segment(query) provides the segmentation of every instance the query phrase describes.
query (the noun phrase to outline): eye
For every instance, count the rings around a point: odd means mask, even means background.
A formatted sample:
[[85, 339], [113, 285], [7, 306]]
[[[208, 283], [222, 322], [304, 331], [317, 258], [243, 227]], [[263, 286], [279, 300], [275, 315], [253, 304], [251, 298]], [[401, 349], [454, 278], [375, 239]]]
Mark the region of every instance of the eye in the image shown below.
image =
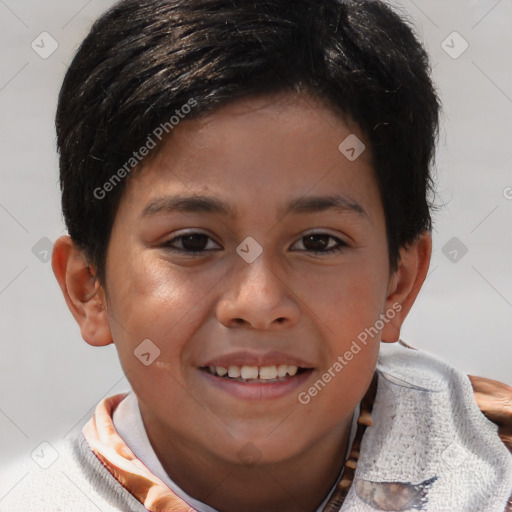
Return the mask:
[[[217, 250], [221, 247], [208, 235], [201, 232], [191, 232], [175, 237], [163, 243], [162, 247], [173, 252], [191, 255], [198, 255], [213, 250]], [[298, 249], [321, 255], [337, 253], [341, 253], [347, 245], [343, 240], [326, 233], [311, 233], [300, 238], [305, 249]], [[207, 247], [210, 241], [214, 243], [218, 247]], [[334, 240], [334, 244], [328, 242]]]
[[[189, 254], [200, 254], [209, 251], [213, 249], [206, 249], [209, 241], [214, 242], [212, 238], [204, 233], [198, 232], [191, 232], [175, 237], [163, 243], [161, 246], [173, 252]], [[176, 244], [181, 245], [181, 248], [176, 246]]]
[[[304, 236], [299, 240], [304, 241], [302, 245], [304, 246], [306, 251], [312, 252], [316, 254], [329, 254], [342, 252], [347, 245], [343, 240], [326, 233], [311, 233]], [[334, 245], [329, 243], [329, 240], [335, 241]]]

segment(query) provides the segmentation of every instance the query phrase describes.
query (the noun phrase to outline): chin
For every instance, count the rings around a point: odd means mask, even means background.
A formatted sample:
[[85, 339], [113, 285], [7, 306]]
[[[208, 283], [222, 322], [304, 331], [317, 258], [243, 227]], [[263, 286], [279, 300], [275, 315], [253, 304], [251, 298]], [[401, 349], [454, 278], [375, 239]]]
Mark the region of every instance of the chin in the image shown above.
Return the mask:
[[226, 458], [226, 451], [219, 455], [230, 463], [240, 464], [248, 466], [277, 464], [291, 459], [299, 454], [304, 450], [304, 446], [296, 443], [290, 444], [290, 436], [271, 435], [267, 437], [260, 430], [260, 434], [256, 436], [244, 436], [235, 438], [228, 450], [229, 454]]

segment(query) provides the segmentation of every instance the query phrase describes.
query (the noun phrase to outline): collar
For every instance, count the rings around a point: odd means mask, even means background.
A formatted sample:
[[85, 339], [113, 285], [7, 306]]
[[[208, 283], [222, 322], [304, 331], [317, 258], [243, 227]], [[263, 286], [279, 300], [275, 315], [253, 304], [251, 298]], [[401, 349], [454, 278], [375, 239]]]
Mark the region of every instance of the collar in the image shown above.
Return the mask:
[[[475, 510], [490, 512], [503, 512], [507, 499], [512, 494], [512, 458], [497, 434], [497, 427], [483, 416], [474, 400], [471, 384], [467, 376], [427, 352], [396, 345], [382, 344], [377, 369], [371, 385], [361, 403], [356, 432], [343, 474], [322, 512], [349, 511], [362, 512], [408, 510], [442, 511]], [[193, 508], [181, 498], [137, 458], [116, 430], [113, 421], [113, 412], [127, 394], [123, 393], [101, 400], [93, 416], [84, 427], [83, 434], [94, 454], [120, 483], [151, 512], [194, 512]]]
[[[134, 453], [119, 434], [113, 420], [115, 410], [123, 400], [127, 397], [128, 393], [120, 393], [102, 400], [97, 406], [92, 417], [83, 428], [82, 433], [91, 450], [118, 482], [132, 494], [149, 512], [197, 512], [193, 508], [142, 462]], [[360, 406], [357, 421], [353, 421], [351, 435], [344, 468], [333, 489], [320, 508], [324, 512], [337, 511], [344, 500], [352, 481], [353, 475], [357, 462], [359, 448], [363, 434], [369, 422], [370, 414], [376, 387], [376, 375]], [[357, 430], [353, 429], [357, 424]]]

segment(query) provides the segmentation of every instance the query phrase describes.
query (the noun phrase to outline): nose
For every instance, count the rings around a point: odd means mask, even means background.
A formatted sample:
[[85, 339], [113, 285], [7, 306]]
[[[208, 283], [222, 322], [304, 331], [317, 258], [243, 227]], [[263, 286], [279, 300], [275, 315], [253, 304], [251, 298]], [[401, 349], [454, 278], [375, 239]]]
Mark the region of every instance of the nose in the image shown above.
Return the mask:
[[250, 264], [240, 259], [226, 278], [226, 287], [217, 305], [217, 319], [226, 327], [246, 326], [255, 329], [267, 330], [291, 327], [298, 321], [300, 310], [300, 304], [293, 290], [293, 283], [287, 281], [282, 272], [278, 276], [275, 264], [272, 269], [269, 262], [262, 255]]

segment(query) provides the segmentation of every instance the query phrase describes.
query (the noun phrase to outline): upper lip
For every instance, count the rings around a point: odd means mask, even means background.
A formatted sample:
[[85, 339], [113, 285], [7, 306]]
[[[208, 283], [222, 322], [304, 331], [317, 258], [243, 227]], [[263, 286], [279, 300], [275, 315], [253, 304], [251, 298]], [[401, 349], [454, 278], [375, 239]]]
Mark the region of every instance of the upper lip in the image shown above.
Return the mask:
[[261, 367], [285, 364], [302, 368], [313, 368], [313, 365], [301, 359], [286, 353], [275, 351], [258, 352], [245, 350], [243, 351], [237, 351], [222, 355], [209, 360], [199, 367], [218, 366], [224, 367], [235, 366], [254, 366]]

